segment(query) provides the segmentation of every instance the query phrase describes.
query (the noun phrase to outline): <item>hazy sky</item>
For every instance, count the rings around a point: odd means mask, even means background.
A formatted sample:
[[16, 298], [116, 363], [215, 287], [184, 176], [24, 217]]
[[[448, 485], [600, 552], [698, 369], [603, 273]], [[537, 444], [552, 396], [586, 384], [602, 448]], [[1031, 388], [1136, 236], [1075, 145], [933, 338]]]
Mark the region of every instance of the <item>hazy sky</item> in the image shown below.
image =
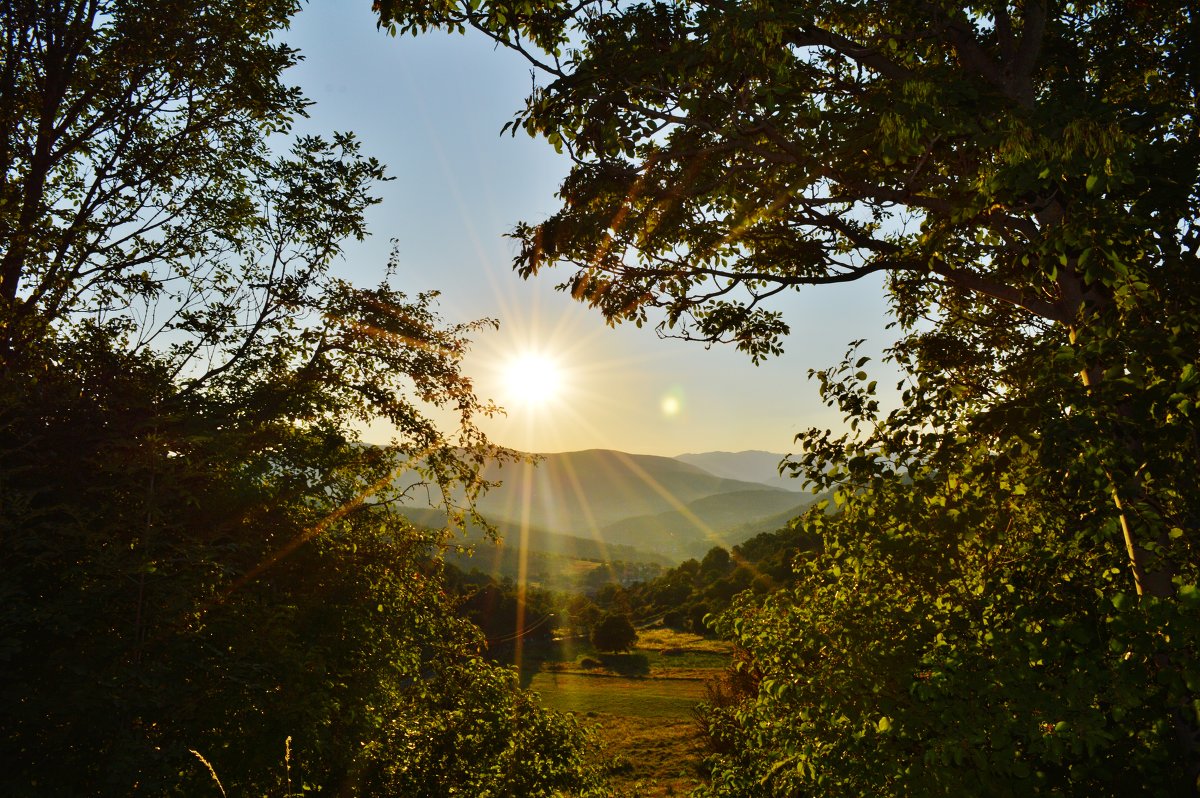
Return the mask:
[[[349, 246], [341, 271], [360, 285], [378, 282], [394, 238], [400, 253], [399, 287], [413, 294], [433, 288], [441, 292], [441, 312], [450, 322], [490, 317], [500, 320], [500, 332], [479, 334], [466, 368], [480, 395], [505, 405], [508, 415], [482, 425], [497, 442], [527, 451], [565, 451], [599, 447], [662, 455], [717, 450], [793, 451], [792, 436], [807, 427], [837, 425], [838, 417], [822, 406], [807, 370], [836, 364], [851, 339], [866, 338], [869, 355], [891, 342], [879, 283], [823, 287], [794, 295], [775, 305], [785, 311], [792, 330], [784, 356], [757, 367], [734, 349], [659, 339], [651, 328], [607, 327], [599, 315], [552, 288], [567, 275], [553, 270], [527, 283], [510, 270], [515, 244], [503, 236], [519, 221], [538, 222], [556, 209], [554, 193], [569, 164], [542, 140], [500, 135], [500, 128], [519, 109], [532, 81], [528, 68], [516, 54], [495, 49], [481, 36], [439, 34], [393, 38], [376, 29], [367, 0], [316, 0], [303, 9], [285, 38], [306, 58], [289, 76], [315, 104], [298, 132], [354, 131], [368, 153], [382, 160], [396, 179], [379, 188], [384, 201], [368, 215], [372, 238]], [[531, 349], [559, 361], [564, 373], [561, 395], [536, 407], [508, 394], [504, 375], [509, 361]], [[881, 384], [895, 380], [876, 364]], [[366, 437], [386, 439], [386, 431], [377, 430]]]

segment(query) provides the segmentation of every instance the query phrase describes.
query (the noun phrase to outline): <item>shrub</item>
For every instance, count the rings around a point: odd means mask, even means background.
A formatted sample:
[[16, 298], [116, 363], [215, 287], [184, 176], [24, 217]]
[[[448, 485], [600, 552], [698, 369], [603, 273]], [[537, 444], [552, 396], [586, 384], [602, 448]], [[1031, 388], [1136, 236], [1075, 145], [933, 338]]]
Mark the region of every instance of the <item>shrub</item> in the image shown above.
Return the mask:
[[601, 651], [626, 651], [632, 649], [638, 638], [637, 633], [628, 615], [622, 614], [609, 614], [592, 630], [591, 640], [594, 646]]

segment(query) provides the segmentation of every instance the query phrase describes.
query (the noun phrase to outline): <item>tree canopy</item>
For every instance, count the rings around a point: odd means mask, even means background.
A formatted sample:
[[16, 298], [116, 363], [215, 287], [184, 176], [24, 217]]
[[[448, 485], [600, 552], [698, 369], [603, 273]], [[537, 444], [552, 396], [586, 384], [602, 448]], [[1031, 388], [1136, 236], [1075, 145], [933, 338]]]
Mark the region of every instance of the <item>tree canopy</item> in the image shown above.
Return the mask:
[[[815, 373], [827, 402], [846, 416], [848, 432], [810, 431], [796, 465], [818, 489], [837, 488], [837, 506], [799, 522], [820, 541], [820, 554], [797, 564], [801, 582], [762, 603], [751, 598], [717, 625], [746, 648], [760, 686], [757, 698], [711, 720], [724, 745], [713, 772], [712, 794], [983, 794], [1196, 789], [1200, 758], [1196, 709], [1198, 456], [1200, 305], [1193, 283], [1200, 253], [1200, 123], [1196, 116], [1200, 52], [1194, 9], [1185, 4], [1114, 0], [998, 2], [632, 2], [525, 0], [472, 3], [376, 1], [381, 22], [396, 32], [470, 28], [527, 57], [539, 82], [506, 129], [543, 136], [572, 159], [558, 211], [542, 222], [517, 224], [516, 269], [525, 276], [566, 270], [559, 286], [615, 322], [656, 323], [662, 334], [733, 343], [757, 359], [779, 352], [789, 325], [770, 300], [782, 292], [881, 275], [899, 331], [888, 356], [902, 368], [901, 407], [886, 413], [860, 356]], [[923, 782], [922, 763], [943, 769]]]
[[[391, 510], [412, 497], [398, 472], [418, 473], [429, 494], [455, 514], [470, 513], [482, 459], [496, 454], [474, 421], [488, 411], [460, 367], [472, 332], [491, 321], [451, 325], [438, 314], [435, 292], [406, 294], [389, 263], [373, 289], [351, 285], [331, 271], [345, 238], [365, 235], [363, 214], [384, 171], [350, 135], [286, 138], [307, 101], [281, 77], [298, 55], [277, 39], [296, 8], [294, 2], [140, 2], [136, 0], [11, 0], [0, 5], [0, 598], [0, 791], [7, 795], [191, 795], [214, 791], [213, 777], [232, 795], [320, 791], [345, 795], [580, 795], [600, 788], [582, 753], [587, 736], [575, 721], [539, 708], [508, 672], [481, 659], [481, 632], [456, 616], [443, 589], [442, 556], [448, 533], [417, 529]], [[391, 446], [363, 445], [360, 426], [379, 419], [396, 430]], [[430, 422], [429, 406], [452, 418], [449, 430]]]
[[519, 226], [517, 267], [527, 275], [558, 264], [576, 267], [563, 286], [616, 320], [644, 319], [647, 306], [665, 308], [667, 327], [712, 341], [728, 336], [756, 355], [774, 351], [787, 323], [762, 302], [780, 290], [886, 273], [899, 285], [969, 302], [997, 300], [1050, 323], [1077, 324], [1140, 262], [1182, 270], [1196, 254], [1197, 122], [1191, 112], [1198, 74], [1191, 12], [1182, 6], [1136, 2], [983, 4], [888, 2], [866, 9], [855, 3], [554, 2], [408, 3], [377, 1], [382, 21], [399, 31], [472, 27], [529, 57], [542, 81], [509, 126], [545, 136], [576, 164], [561, 188], [562, 209], [543, 223]]
[[[1145, 428], [1169, 429], [1190, 415], [1196, 379], [1192, 355], [1198, 342], [1194, 295], [1187, 287], [1199, 250], [1200, 131], [1193, 111], [1200, 54], [1189, 9], [1138, 2], [971, 4], [894, 2], [867, 10], [854, 3], [400, 3], [376, 2], [381, 20], [395, 31], [470, 27], [525, 55], [543, 80], [508, 127], [539, 134], [569, 153], [575, 165], [559, 191], [563, 208], [541, 224], [518, 224], [516, 268], [527, 277], [549, 267], [574, 268], [560, 287], [601, 310], [610, 321], [646, 321], [651, 307], [663, 310], [660, 330], [707, 341], [731, 340], [757, 358], [779, 351], [787, 321], [766, 302], [781, 291], [884, 273], [896, 316], [906, 330], [924, 322], [982, 362], [963, 378], [976, 396], [995, 388], [995, 364], [1051, 348], [1061, 368], [1080, 374], [1092, 404], [1112, 415], [1103, 434], [1114, 448], [1104, 454], [1139, 589], [1169, 595], [1172, 566], [1153, 552], [1176, 523], [1141, 501], [1155, 480], [1167, 480], [1188, 459], [1169, 440], [1188, 436], [1175, 429], [1148, 447]], [[1163, 520], [1140, 530], [1135, 516]]]
[[627, 613], [609, 613], [602, 618], [593, 629], [591, 635], [591, 641], [594, 647], [600, 651], [620, 652], [632, 649], [637, 641], [638, 635]]

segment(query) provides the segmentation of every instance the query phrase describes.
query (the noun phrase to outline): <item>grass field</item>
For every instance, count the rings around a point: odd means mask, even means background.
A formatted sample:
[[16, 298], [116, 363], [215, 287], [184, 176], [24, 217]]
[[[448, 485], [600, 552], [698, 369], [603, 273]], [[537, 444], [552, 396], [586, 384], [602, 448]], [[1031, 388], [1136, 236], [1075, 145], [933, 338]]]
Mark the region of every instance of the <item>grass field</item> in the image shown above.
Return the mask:
[[719, 675], [729, 663], [730, 644], [683, 633], [659, 629], [640, 632], [636, 650], [622, 655], [599, 654], [583, 641], [566, 641], [527, 664], [522, 681], [540, 695], [543, 705], [557, 710], [573, 712], [596, 724], [605, 746], [604, 755], [614, 760], [613, 776], [619, 795], [647, 798], [686, 795], [698, 782], [704, 747], [692, 710], [705, 698], [705, 683]]
[[562, 711], [601, 713], [629, 717], [683, 719], [690, 719], [692, 710], [704, 695], [703, 682], [695, 679], [636, 678], [580, 673], [561, 673], [543, 672], [536, 675], [531, 683], [531, 688], [540, 694], [544, 705]]

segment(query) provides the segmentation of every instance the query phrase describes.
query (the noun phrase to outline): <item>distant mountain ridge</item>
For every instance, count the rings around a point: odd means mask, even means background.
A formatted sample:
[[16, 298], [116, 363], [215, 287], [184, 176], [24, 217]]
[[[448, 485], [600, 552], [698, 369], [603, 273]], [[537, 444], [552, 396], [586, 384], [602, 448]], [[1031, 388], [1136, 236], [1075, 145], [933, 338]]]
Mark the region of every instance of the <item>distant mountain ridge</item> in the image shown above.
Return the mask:
[[678, 510], [694, 501], [715, 495], [750, 490], [782, 490], [753, 482], [717, 476], [704, 469], [673, 458], [633, 454], [611, 450], [594, 449], [581, 451], [540, 455], [537, 463], [491, 464], [484, 472], [485, 478], [502, 483], [483, 497], [478, 506], [483, 514], [583, 537], [593, 537], [606, 526], [630, 517], [656, 514]]
[[[776, 468], [783, 455], [760, 451], [687, 454], [676, 458], [596, 449], [538, 455], [535, 462], [490, 463], [482, 476], [497, 484], [478, 501], [477, 509], [503, 534], [502, 550], [542, 555], [564, 561], [615, 561], [668, 564], [703, 555], [714, 546], [731, 547], [763, 531], [774, 531], [818, 499], [808, 492], [797, 492], [799, 482], [779, 479]], [[418, 523], [437, 525], [442, 517], [438, 511], [413, 508], [403, 512]], [[755, 475], [775, 481], [776, 485], [741, 477]], [[468, 538], [480, 539], [478, 530], [472, 530]]]
[[788, 455], [758, 450], [747, 450], [736, 452], [714, 451], [699, 453], [688, 453], [677, 455], [675, 459], [703, 469], [716, 476], [754, 482], [794, 492], [804, 492], [801, 481], [787, 476], [789, 472], [779, 473], [779, 465]]
[[562, 547], [550, 538], [554, 535], [569, 536], [622, 550], [625, 546], [675, 561], [701, 556], [714, 545], [733, 546], [782, 515], [800, 513], [814, 500], [810, 494], [795, 492], [795, 483], [767, 484], [737, 477], [741, 474], [765, 474], [768, 478], [783, 455], [760, 452], [684, 455], [713, 462], [723, 473], [716, 474], [703, 466], [674, 458], [597, 449], [539, 455], [536, 463], [491, 464], [485, 471], [485, 478], [501, 483], [481, 498], [477, 509], [509, 534], [522, 528], [538, 530], [528, 548], [577, 549], [578, 544]]

